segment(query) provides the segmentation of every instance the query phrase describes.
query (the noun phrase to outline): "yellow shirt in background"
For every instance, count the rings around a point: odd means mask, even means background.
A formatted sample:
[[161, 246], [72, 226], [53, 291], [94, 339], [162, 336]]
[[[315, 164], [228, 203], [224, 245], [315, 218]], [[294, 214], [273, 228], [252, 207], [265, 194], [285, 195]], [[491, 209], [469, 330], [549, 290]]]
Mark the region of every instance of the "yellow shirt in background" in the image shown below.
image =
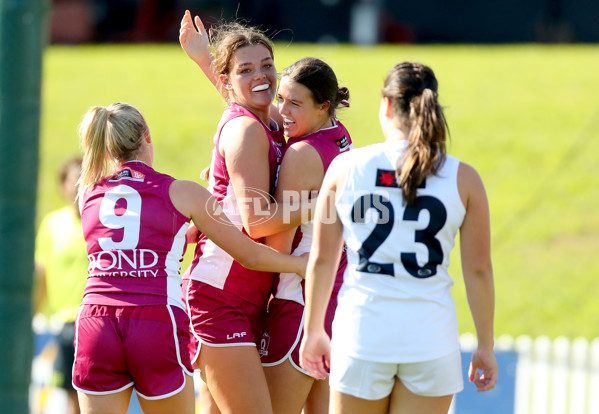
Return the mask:
[[83, 235], [80, 218], [76, 216], [72, 206], [68, 206], [48, 214], [42, 221], [38, 230], [36, 238], [35, 261], [45, 267], [47, 296], [46, 301], [41, 308], [47, 316], [57, 316], [63, 323], [75, 321], [78, 309], [83, 297], [83, 292], [86, 284], [88, 264], [86, 245]]

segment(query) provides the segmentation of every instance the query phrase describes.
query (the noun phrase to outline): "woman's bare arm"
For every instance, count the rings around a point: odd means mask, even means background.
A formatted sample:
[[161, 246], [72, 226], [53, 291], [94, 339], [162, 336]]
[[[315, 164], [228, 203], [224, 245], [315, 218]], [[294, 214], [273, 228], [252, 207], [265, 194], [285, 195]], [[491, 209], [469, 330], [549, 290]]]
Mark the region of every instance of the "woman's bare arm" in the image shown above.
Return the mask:
[[[458, 185], [462, 199], [466, 208], [466, 215], [460, 230], [460, 246], [463, 275], [469, 304], [478, 338], [478, 349], [473, 353], [469, 376], [470, 381], [474, 382], [479, 391], [486, 391], [493, 388], [497, 380], [497, 365], [493, 349], [494, 345], [494, 287], [490, 241], [490, 222], [488, 202], [483, 184], [477, 172], [469, 165], [461, 163], [459, 168], [458, 179]], [[482, 376], [478, 374], [478, 370], [483, 370]]]

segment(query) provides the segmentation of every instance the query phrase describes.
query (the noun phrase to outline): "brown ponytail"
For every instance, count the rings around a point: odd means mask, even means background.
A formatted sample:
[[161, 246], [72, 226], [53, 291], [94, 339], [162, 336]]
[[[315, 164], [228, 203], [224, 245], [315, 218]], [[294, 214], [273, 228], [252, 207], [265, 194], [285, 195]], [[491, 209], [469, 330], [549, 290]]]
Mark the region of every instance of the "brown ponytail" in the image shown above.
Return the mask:
[[333, 69], [325, 62], [319, 59], [311, 57], [307, 57], [297, 61], [285, 69], [281, 74], [281, 78], [287, 77], [292, 81], [301, 84], [310, 90], [316, 103], [319, 104], [329, 102], [328, 113], [329, 117], [334, 116], [337, 108], [340, 105], [347, 107], [349, 106], [350, 91], [347, 87], [340, 87]]
[[392, 103], [394, 117], [400, 126], [409, 128], [408, 143], [397, 170], [398, 184], [402, 189], [407, 205], [413, 205], [416, 201], [416, 191], [429, 173], [436, 174], [443, 164], [446, 154], [446, 137], [448, 128], [442, 107], [438, 104], [437, 93], [437, 81], [433, 72], [429, 67], [418, 63], [410, 62], [404, 62], [394, 66], [389, 73], [385, 82], [382, 95], [389, 98]]

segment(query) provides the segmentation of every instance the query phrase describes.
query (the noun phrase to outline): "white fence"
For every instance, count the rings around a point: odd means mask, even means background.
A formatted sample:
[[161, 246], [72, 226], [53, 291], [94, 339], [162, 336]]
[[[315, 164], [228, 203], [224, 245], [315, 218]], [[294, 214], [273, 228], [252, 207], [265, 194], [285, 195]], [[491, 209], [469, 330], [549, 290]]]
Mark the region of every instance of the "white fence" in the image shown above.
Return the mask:
[[[467, 368], [469, 364], [470, 352], [476, 347], [476, 338], [471, 334], [463, 334], [460, 339], [462, 350], [465, 384], [465, 390], [456, 395], [449, 414], [468, 414], [472, 413], [501, 414], [599, 414], [599, 338], [589, 341], [584, 338], [576, 338], [572, 340], [562, 337], [551, 339], [545, 336], [534, 338], [527, 336], [514, 337], [502, 336], [496, 339], [496, 352], [499, 364], [499, 382], [494, 390], [484, 393], [476, 393], [474, 385], [467, 381]], [[52, 361], [56, 351], [54, 342], [50, 340], [34, 359], [33, 364], [31, 395], [31, 412], [35, 414], [63, 413], [66, 396], [60, 390], [56, 391], [49, 387], [49, 380], [52, 370]], [[56, 328], [33, 323], [36, 338], [56, 332]]]
[[[513, 414], [599, 414], [599, 338], [589, 341], [584, 338], [569, 339], [565, 337], [551, 339], [545, 335], [534, 338], [523, 336], [515, 338], [508, 336], [502, 336], [496, 339], [496, 351], [499, 361], [499, 381], [497, 389], [486, 393], [473, 393], [464, 399], [459, 393], [451, 410], [456, 414], [468, 414], [475, 411], [462, 410], [460, 402], [468, 402], [467, 398], [476, 398], [479, 407], [484, 407], [484, 413], [494, 413], [509, 414], [504, 411], [493, 411], [493, 399], [512, 398]], [[467, 334], [460, 338], [463, 351], [467, 352], [474, 349], [476, 341], [473, 335]], [[506, 363], [502, 367], [502, 353], [515, 353], [515, 364]], [[514, 383], [513, 391], [501, 386], [505, 381]], [[474, 388], [473, 384], [465, 382], [465, 392], [471, 391], [468, 387]], [[470, 361], [463, 361], [464, 365], [468, 365]]]

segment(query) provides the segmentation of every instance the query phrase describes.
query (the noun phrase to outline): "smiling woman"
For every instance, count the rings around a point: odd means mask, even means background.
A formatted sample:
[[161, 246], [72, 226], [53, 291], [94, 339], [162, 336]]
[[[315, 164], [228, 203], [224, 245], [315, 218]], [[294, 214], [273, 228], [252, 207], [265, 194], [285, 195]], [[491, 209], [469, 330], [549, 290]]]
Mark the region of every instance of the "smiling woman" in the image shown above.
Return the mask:
[[[272, 44], [269, 39], [256, 29], [233, 23], [216, 28], [212, 34], [214, 57], [210, 54], [208, 36], [199, 17], [195, 18], [196, 29], [187, 11], [181, 23], [180, 41], [184, 50], [202, 69], [229, 105], [222, 116], [216, 132], [209, 176], [209, 189], [222, 206], [226, 215], [250, 237], [256, 239], [297, 227], [302, 219], [301, 208], [293, 211], [270, 204], [270, 197], [255, 197], [256, 192], [269, 194], [273, 192], [285, 142], [282, 131], [282, 120], [272, 103], [275, 94], [277, 77], [274, 61]], [[192, 360], [201, 370], [205, 383], [201, 384], [200, 405], [202, 412], [226, 412], [267, 413], [272, 412], [268, 389], [256, 344], [261, 338], [263, 321], [274, 280], [274, 273], [248, 271], [229, 255], [201, 235], [191, 264], [185, 273], [183, 288], [187, 309], [192, 321], [193, 336], [191, 346]], [[269, 219], [264, 221], [265, 212]]]
[[[336, 116], [337, 106], [348, 106], [349, 90], [345, 87], [339, 87], [336, 75], [331, 67], [320, 59], [309, 57], [301, 59], [283, 70], [277, 94], [278, 108], [283, 119], [285, 133], [289, 139], [282, 162], [274, 198], [278, 201], [283, 201], [288, 193], [319, 191], [325, 174], [333, 159], [351, 149], [353, 145], [348, 131]], [[269, 313], [260, 347], [260, 352], [271, 397], [274, 413], [279, 414], [328, 414], [329, 389], [327, 381], [318, 380], [299, 366], [299, 345], [303, 334], [304, 298], [303, 278], [296, 274], [280, 273], [277, 277], [268, 309]], [[279, 251], [299, 256], [311, 250], [313, 222], [302, 223], [297, 235], [295, 229], [268, 237], [267, 243]], [[337, 294], [342, 284], [347, 261], [343, 253], [337, 267], [335, 288], [329, 298], [325, 328], [330, 336], [333, 316], [337, 306]]]

